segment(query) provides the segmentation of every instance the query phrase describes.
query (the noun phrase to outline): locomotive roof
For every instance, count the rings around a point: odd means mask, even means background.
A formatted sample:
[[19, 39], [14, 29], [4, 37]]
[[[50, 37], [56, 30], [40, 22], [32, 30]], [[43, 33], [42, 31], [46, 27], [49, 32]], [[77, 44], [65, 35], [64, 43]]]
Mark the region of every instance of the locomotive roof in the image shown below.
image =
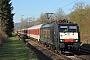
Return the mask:
[[75, 23], [57, 23], [60, 25], [78, 25]]
[[52, 26], [53, 24], [64, 25], [78, 25], [75, 23], [51, 23], [49, 24], [43, 24], [41, 28], [44, 28]]

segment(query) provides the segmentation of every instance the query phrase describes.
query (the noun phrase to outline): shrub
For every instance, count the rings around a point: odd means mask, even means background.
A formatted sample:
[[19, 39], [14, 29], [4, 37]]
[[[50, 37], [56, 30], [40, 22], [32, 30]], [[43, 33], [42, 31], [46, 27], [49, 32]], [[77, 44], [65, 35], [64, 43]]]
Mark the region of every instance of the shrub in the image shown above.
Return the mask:
[[7, 35], [3, 32], [0, 31], [0, 46], [1, 46], [3, 42], [7, 39]]

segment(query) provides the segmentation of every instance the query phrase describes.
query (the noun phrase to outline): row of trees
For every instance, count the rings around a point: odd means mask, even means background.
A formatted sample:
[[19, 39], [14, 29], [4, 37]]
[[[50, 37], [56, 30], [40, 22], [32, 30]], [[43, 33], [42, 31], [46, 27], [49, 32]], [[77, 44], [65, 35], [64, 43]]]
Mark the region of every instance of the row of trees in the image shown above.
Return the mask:
[[[52, 14], [47, 16], [47, 13], [41, 13], [40, 17], [35, 19], [33, 24], [34, 25], [40, 24], [43, 23], [43, 24], [49, 22], [62, 19], [66, 19], [70, 21], [70, 22], [74, 22], [78, 23], [79, 27], [80, 27], [80, 31], [81, 35], [89, 35], [90, 34], [89, 30], [90, 32], [90, 27], [89, 29], [90, 23], [90, 16], [89, 18], [90, 14], [90, 6], [82, 2], [77, 2], [79, 3], [75, 3], [75, 5], [74, 5], [70, 14], [66, 15], [62, 9], [60, 8], [58, 9], [56, 13]], [[25, 21], [28, 21], [28, 19], [25, 19]], [[29, 28], [31, 25], [28, 25]], [[38, 21], [35, 22], [36, 19]], [[24, 21], [23, 24], [20, 25], [24, 25]], [[33, 22], [33, 19], [29, 19], [32, 20]], [[24, 28], [27, 26], [23, 27]], [[49, 16], [49, 20], [48, 18]], [[22, 22], [22, 21], [21, 20], [21, 22]], [[32, 23], [32, 22], [31, 21], [31, 23]]]
[[84, 2], [78, 2], [80, 3], [76, 3], [73, 9], [73, 10], [69, 15], [70, 21], [78, 23], [79, 27], [80, 27], [80, 31], [81, 35], [90, 35], [90, 31], [89, 33], [90, 29], [89, 26], [90, 28], [90, 6], [83, 3]]
[[14, 14], [12, 13], [13, 7], [11, 2], [10, 1], [12, 0], [0, 0], [0, 32], [4, 32], [9, 36], [13, 35], [12, 34], [12, 33], [14, 26], [13, 18]]
[[45, 23], [57, 20], [63, 19], [67, 19], [67, 15], [65, 15], [64, 11], [60, 8], [59, 8], [56, 13], [49, 13], [51, 14], [47, 13], [41, 13], [40, 17], [38, 18], [33, 17], [25, 18], [26, 19], [21, 18], [21, 28], [24, 28], [29, 27], [35, 25], [41, 24], [45, 24]]
[[35, 19], [37, 18], [33, 17], [28, 17], [30, 18], [21, 18], [21, 20], [20, 27], [21, 25], [20, 29], [27, 28], [32, 26], [35, 25]]

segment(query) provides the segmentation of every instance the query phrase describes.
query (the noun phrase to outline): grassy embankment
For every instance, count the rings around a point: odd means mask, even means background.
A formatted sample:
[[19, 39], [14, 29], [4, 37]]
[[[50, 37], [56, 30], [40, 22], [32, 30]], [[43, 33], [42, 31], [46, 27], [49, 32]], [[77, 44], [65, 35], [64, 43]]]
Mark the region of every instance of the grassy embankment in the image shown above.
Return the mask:
[[9, 37], [3, 44], [0, 48], [0, 60], [40, 60], [36, 54], [29, 48], [23, 43], [20, 41], [19, 41], [17, 37]]

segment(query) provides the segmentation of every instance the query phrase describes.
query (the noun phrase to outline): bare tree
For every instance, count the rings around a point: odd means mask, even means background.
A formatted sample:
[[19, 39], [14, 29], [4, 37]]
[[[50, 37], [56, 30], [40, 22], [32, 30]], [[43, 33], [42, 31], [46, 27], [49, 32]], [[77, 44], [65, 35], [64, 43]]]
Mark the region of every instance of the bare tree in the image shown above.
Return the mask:
[[39, 19], [41, 23], [47, 23], [48, 21], [46, 13], [41, 13], [40, 18]]
[[56, 19], [55, 17], [56, 20], [65, 19], [65, 15], [64, 11], [60, 8], [59, 8], [56, 13]]

